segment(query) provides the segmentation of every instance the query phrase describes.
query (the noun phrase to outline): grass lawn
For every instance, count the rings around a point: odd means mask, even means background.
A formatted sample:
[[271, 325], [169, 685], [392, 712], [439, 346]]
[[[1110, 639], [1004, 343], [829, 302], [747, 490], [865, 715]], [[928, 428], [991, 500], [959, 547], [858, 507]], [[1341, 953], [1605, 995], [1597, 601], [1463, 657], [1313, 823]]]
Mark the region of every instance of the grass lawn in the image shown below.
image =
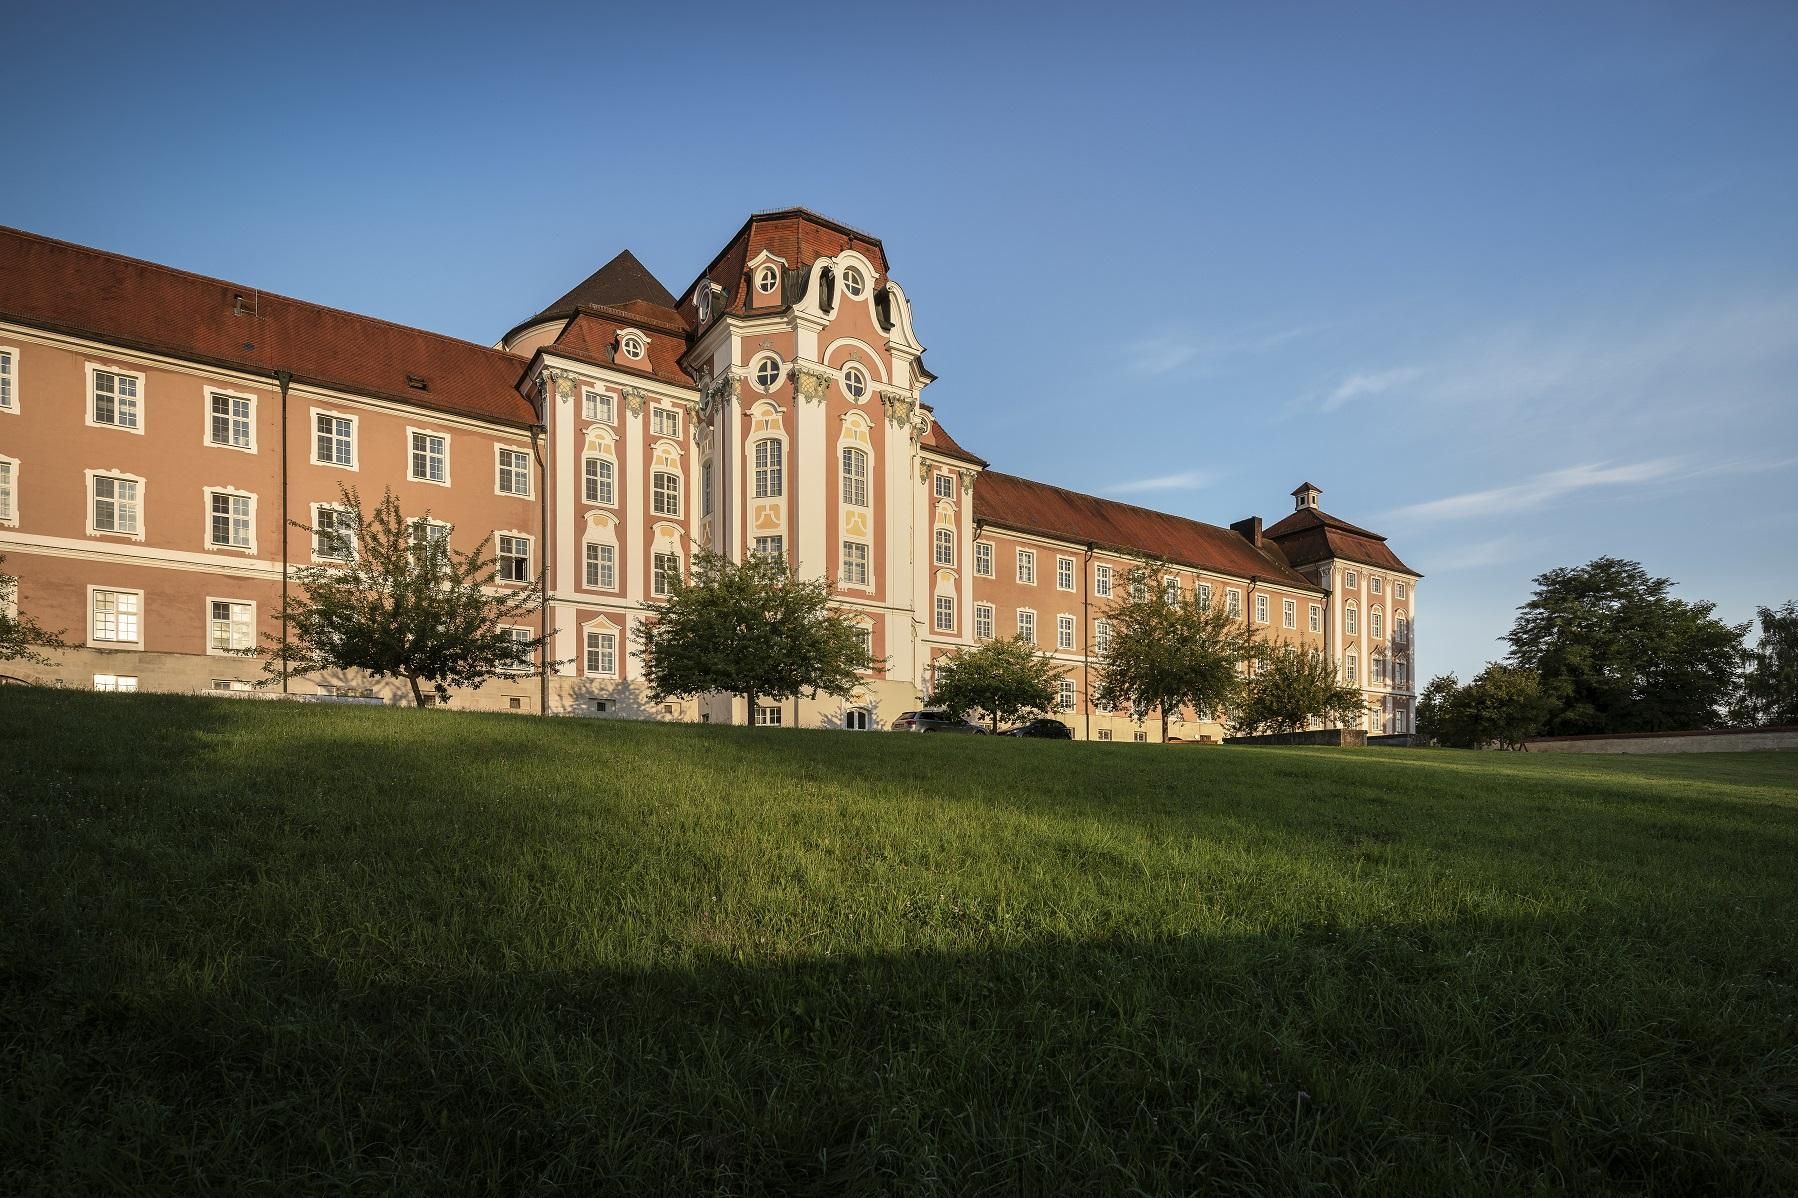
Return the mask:
[[1798, 1192], [1798, 753], [1612, 758], [1385, 750], [1186, 748], [668, 726], [0, 688], [0, 1193], [1073, 1193]]

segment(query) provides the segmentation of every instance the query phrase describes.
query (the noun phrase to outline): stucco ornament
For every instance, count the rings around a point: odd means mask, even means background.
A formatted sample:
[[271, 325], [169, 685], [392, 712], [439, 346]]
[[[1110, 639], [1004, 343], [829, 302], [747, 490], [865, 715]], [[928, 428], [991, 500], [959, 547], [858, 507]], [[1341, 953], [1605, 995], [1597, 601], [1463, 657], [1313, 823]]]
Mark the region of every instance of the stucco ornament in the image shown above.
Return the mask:
[[883, 389], [879, 394], [889, 422], [902, 427], [911, 421], [918, 408], [916, 399], [907, 392]]
[[912, 414], [909, 422], [911, 439], [914, 445], [919, 444], [922, 438], [929, 430], [933, 423], [932, 415], [920, 406]]
[[975, 481], [977, 472], [968, 469], [958, 471], [964, 495], [971, 494]]
[[630, 413], [634, 415], [640, 415], [648, 396], [646, 392], [634, 386], [626, 386], [621, 389], [621, 394]]
[[931, 463], [927, 459], [920, 458], [918, 464], [918, 475], [920, 483], [927, 483], [930, 479], [932, 471]]
[[572, 400], [575, 377], [570, 373], [560, 369], [546, 367], [542, 372], [541, 376], [545, 383], [552, 385], [557, 396], [563, 403]]
[[794, 366], [793, 374], [800, 398], [812, 402], [821, 402], [827, 392], [833, 377], [825, 372], [807, 366]]
[[740, 380], [738, 376], [727, 371], [703, 385], [700, 391], [700, 398], [696, 410], [700, 420], [708, 420], [713, 412], [735, 400], [740, 392]]

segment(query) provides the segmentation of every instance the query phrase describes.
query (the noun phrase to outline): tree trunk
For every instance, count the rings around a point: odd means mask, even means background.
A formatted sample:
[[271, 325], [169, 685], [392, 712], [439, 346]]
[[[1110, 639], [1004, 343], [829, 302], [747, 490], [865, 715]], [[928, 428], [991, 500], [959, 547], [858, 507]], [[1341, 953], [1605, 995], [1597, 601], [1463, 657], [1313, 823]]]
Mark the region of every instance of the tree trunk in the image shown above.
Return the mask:
[[413, 695], [416, 707], [423, 708], [425, 703], [417, 675], [407, 675], [406, 677]]
[[1160, 722], [1161, 726], [1161, 741], [1166, 744], [1168, 740], [1169, 717], [1165, 706], [1161, 712]]
[[756, 701], [757, 697], [754, 691], [745, 692], [746, 704], [746, 726], [754, 727], [756, 715]]
[[998, 734], [999, 719], [997, 713], [990, 714], [992, 734]]

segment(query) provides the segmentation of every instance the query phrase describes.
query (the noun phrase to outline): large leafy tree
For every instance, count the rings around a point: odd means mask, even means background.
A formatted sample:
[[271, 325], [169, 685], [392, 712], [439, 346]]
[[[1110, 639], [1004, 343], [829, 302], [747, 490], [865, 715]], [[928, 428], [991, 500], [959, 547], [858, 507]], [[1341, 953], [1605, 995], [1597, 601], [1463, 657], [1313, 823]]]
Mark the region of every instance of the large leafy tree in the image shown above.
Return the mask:
[[1242, 685], [1239, 698], [1230, 715], [1230, 726], [1242, 733], [1288, 733], [1304, 728], [1315, 719], [1346, 727], [1360, 727], [1366, 715], [1367, 704], [1359, 688], [1343, 684], [1333, 663], [1322, 652], [1288, 643], [1275, 645], [1262, 643], [1256, 649], [1253, 672]]
[[1455, 697], [1462, 687], [1457, 676], [1453, 672], [1434, 676], [1419, 694], [1416, 710], [1416, 729], [1419, 736], [1443, 745], [1457, 745], [1466, 739], [1454, 721], [1460, 714], [1454, 705]]
[[1146, 562], [1132, 567], [1126, 574], [1124, 595], [1103, 613], [1111, 625], [1110, 643], [1100, 656], [1095, 701], [1104, 708], [1129, 710], [1140, 721], [1152, 710], [1159, 711], [1162, 739], [1166, 741], [1170, 716], [1189, 705], [1201, 719], [1212, 716], [1232, 704], [1242, 684], [1241, 667], [1254, 650], [1254, 636], [1240, 616], [1233, 616], [1221, 605], [1204, 605], [1194, 593], [1171, 598], [1165, 593], [1158, 569]]
[[[20, 609], [18, 579], [0, 568], [0, 662], [19, 661], [40, 665], [51, 664], [43, 650], [62, 649], [67, 647], [60, 634], [49, 631]], [[0, 555], [0, 567], [4, 567], [5, 557]]]
[[960, 717], [976, 711], [988, 719], [995, 733], [1001, 721], [1009, 722], [1024, 715], [1049, 712], [1056, 707], [1058, 682], [1068, 672], [1022, 638], [992, 640], [957, 652], [940, 662], [930, 701]]
[[1565, 734], [1696, 729], [1716, 725], [1721, 707], [1736, 685], [1746, 625], [1730, 625], [1714, 617], [1714, 603], [1682, 601], [1670, 596], [1671, 580], [1649, 576], [1638, 563], [1605, 556], [1583, 566], [1554, 569], [1535, 578], [1536, 592], [1520, 609], [1508, 639], [1512, 664], [1535, 672], [1554, 707], [1546, 732]]
[[1788, 601], [1779, 608], [1757, 608], [1760, 633], [1758, 644], [1748, 652], [1739, 701], [1732, 715], [1742, 722], [1765, 725], [1798, 724], [1798, 602]]
[[849, 694], [861, 681], [859, 673], [872, 667], [863, 627], [835, 607], [828, 578], [798, 579], [783, 561], [756, 555], [740, 563], [703, 550], [694, 556], [690, 578], [673, 580], [666, 600], [651, 606], [650, 615], [634, 632], [648, 690], [656, 701], [720, 692], [744, 695], [752, 722], [758, 700]]
[[1528, 669], [1492, 662], [1466, 686], [1457, 686], [1454, 675], [1441, 675], [1431, 681], [1419, 703], [1419, 729], [1437, 742], [1450, 747], [1479, 748], [1494, 744], [1507, 749], [1523, 750], [1526, 738], [1538, 734], [1555, 708], [1536, 674]]
[[372, 513], [365, 513], [358, 491], [344, 488], [334, 523], [318, 528], [294, 522], [315, 537], [328, 555], [342, 560], [298, 568], [293, 574], [298, 586], [279, 611], [288, 636], [265, 635], [267, 681], [334, 670], [358, 670], [407, 682], [416, 705], [424, 706], [426, 689], [445, 699], [450, 687], [476, 688], [497, 675], [531, 669], [531, 659], [546, 643], [543, 635], [520, 636], [516, 630], [541, 609], [542, 577], [521, 585], [497, 586], [497, 559], [490, 553], [491, 537], [469, 551], [452, 549], [445, 526], [429, 522], [428, 514], [409, 519], [389, 489]]

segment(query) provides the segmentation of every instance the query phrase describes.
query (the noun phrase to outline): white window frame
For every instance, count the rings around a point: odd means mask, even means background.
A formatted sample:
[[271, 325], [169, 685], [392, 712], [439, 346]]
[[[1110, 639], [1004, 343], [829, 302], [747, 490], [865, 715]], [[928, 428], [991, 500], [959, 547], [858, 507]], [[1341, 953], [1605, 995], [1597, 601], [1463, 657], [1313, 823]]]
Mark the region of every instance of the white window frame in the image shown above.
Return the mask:
[[1376, 605], [1369, 609], [1368, 615], [1369, 635], [1371, 639], [1379, 640], [1384, 639], [1385, 629], [1384, 612], [1382, 606]]
[[757, 727], [783, 727], [782, 708], [776, 704], [758, 704], [753, 715], [753, 725]]
[[955, 495], [954, 476], [940, 471], [933, 474], [933, 496], [937, 499], [953, 500]]
[[852, 402], [859, 403], [867, 396], [870, 386], [870, 378], [866, 370], [858, 363], [850, 363], [843, 368], [839, 382], [844, 393]]
[[1110, 597], [1113, 593], [1113, 567], [1107, 563], [1094, 563], [1094, 594], [1100, 597]]
[[[145, 645], [147, 594], [141, 589], [90, 584], [86, 587], [87, 605], [88, 644], [106, 647], [120, 646], [141, 650]], [[137, 622], [135, 639], [104, 639], [98, 636], [97, 625], [96, 599], [99, 593], [136, 596], [135, 618]], [[115, 627], [117, 615], [115, 610]]]
[[784, 437], [764, 435], [756, 438], [751, 445], [752, 471], [753, 478], [752, 497], [758, 499], [784, 497], [785, 451]]
[[[675, 471], [664, 469], [652, 469], [650, 477], [651, 487], [651, 514], [678, 520], [682, 518], [684, 488], [681, 475]], [[664, 488], [658, 485], [663, 478], [674, 480], [672, 488]]]
[[1060, 712], [1074, 712], [1077, 701], [1076, 685], [1072, 678], [1063, 677], [1056, 680], [1057, 692], [1056, 710]]
[[1022, 585], [1036, 585], [1036, 555], [1034, 550], [1021, 548], [1016, 551], [1016, 581]]
[[[406, 478], [410, 481], [446, 487], [451, 486], [452, 479], [451, 464], [451, 438], [449, 434], [425, 427], [408, 426], [406, 430]], [[443, 479], [431, 479], [428, 474], [421, 476], [413, 472], [416, 451], [413, 446], [414, 438], [419, 436], [439, 438], [442, 442]], [[426, 453], [428, 467], [430, 454], [427, 448]]]
[[[532, 648], [528, 661], [521, 657], [513, 664], [501, 666], [500, 671], [505, 674], [522, 675], [533, 673], [537, 671], [537, 648]], [[519, 642], [535, 639], [536, 631], [528, 626], [508, 625], [500, 625], [499, 629]], [[523, 638], [515, 635], [520, 632], [524, 633]]]
[[769, 559], [784, 562], [786, 559], [784, 541], [784, 534], [761, 534], [754, 538], [752, 553], [758, 558], [765, 557]]
[[1285, 597], [1282, 601], [1282, 626], [1287, 629], [1297, 630], [1297, 600]]
[[315, 564], [342, 564], [355, 560], [359, 552], [359, 530], [352, 530], [348, 535], [349, 543], [349, 554], [346, 558], [320, 554], [321, 534], [318, 530], [320, 523], [320, 513], [328, 511], [334, 514], [350, 515], [350, 509], [339, 504], [315, 502], [310, 505], [312, 516], [311, 550], [312, 560]]
[[[311, 407], [310, 412], [310, 464], [357, 472], [359, 466], [359, 415], [316, 407]], [[318, 442], [319, 436], [318, 421], [322, 417], [337, 421], [347, 421], [350, 427], [348, 439], [350, 461], [346, 464], [330, 459], [323, 459], [318, 456]], [[335, 426], [329, 435], [333, 442], [333, 448], [339, 438]], [[408, 437], [408, 456], [410, 442]]]
[[976, 640], [987, 641], [994, 639], [996, 627], [996, 609], [992, 603], [976, 603], [975, 608], [975, 627], [974, 631]]
[[[496, 442], [494, 446], [495, 460], [495, 494], [508, 497], [530, 499], [534, 497], [534, 462], [530, 452], [511, 445]], [[522, 458], [525, 464], [522, 470], [516, 466], [510, 467], [515, 479], [523, 477], [525, 490], [521, 491], [505, 489], [502, 481], [508, 468], [506, 464], [506, 454], [515, 454]]]
[[[134, 675], [94, 674], [93, 679], [93, 688], [95, 692], [110, 693], [137, 693], [139, 678]], [[104, 685], [101, 680], [106, 680]]]
[[1226, 592], [1226, 614], [1232, 618], [1239, 618], [1243, 614], [1242, 593], [1240, 589], [1234, 588], [1228, 588]]
[[1343, 589], [1358, 589], [1358, 575], [1356, 571], [1352, 570], [1343, 570]]
[[[1036, 613], [1034, 609], [1017, 608], [1015, 618], [1016, 633], [1018, 637], [1025, 638], [1027, 643], [1034, 646], [1038, 643], [1036, 637]], [[1027, 637], [1025, 630], [1027, 623], [1029, 630]]]
[[1110, 619], [1095, 619], [1093, 634], [1094, 649], [1096, 653], [1102, 654], [1108, 651], [1112, 643], [1113, 629]]
[[[118, 537], [139, 542], [145, 541], [147, 522], [146, 502], [147, 482], [143, 477], [119, 471], [85, 470], [86, 482], [86, 527], [88, 536]], [[124, 532], [115, 529], [101, 529], [96, 526], [95, 515], [96, 492], [94, 482], [101, 478], [134, 483], [136, 487], [135, 508], [136, 526], [134, 531]], [[115, 495], [114, 504], [118, 502]]]
[[20, 459], [0, 454], [0, 465], [6, 468], [5, 496], [6, 500], [4, 507], [0, 507], [0, 526], [16, 527], [20, 524], [21, 493], [20, 482], [21, 468]]
[[643, 334], [634, 330], [623, 330], [618, 337], [619, 352], [626, 358], [633, 361], [640, 361], [646, 356], [648, 340]]
[[1212, 585], [1208, 583], [1199, 583], [1196, 588], [1201, 609], [1210, 609], [1213, 591]]
[[1074, 557], [1063, 555], [1057, 555], [1057, 589], [1072, 593], [1075, 589], [1075, 571], [1076, 565]]
[[[652, 547], [650, 562], [651, 569], [650, 592], [653, 597], [666, 597], [672, 593], [672, 587], [665, 582], [659, 588], [656, 583], [656, 577], [658, 570], [662, 571], [666, 580], [680, 577], [681, 559], [678, 552], [668, 552]], [[672, 567], [663, 567], [658, 559], [671, 559]]]
[[955, 563], [955, 530], [949, 527], [939, 526], [933, 530], [933, 564], [937, 566], [953, 567]]
[[1406, 582], [1395, 580], [1394, 585], [1394, 598], [1398, 600], [1405, 600], [1408, 596], [1408, 587]]
[[1350, 602], [1344, 606], [1344, 627], [1345, 635], [1352, 636], [1359, 636], [1359, 613], [1356, 603]]
[[246, 650], [255, 650], [257, 643], [257, 605], [255, 601], [217, 596], [208, 596], [205, 600], [205, 643], [207, 655], [215, 656], [244, 657], [246, 652], [230, 648], [220, 649], [213, 644], [214, 621], [213, 604], [227, 604], [233, 609], [231, 617], [227, 618], [228, 631], [236, 629], [235, 608], [246, 606], [249, 610], [248, 626], [249, 640]]
[[770, 394], [779, 388], [784, 376], [784, 363], [778, 355], [771, 352], [765, 352], [755, 356], [749, 365], [750, 382], [755, 389], [764, 394]]
[[[841, 446], [839, 454], [839, 484], [842, 501], [845, 505], [865, 509], [871, 507], [872, 485], [872, 455], [869, 450], [853, 445]], [[859, 473], [850, 470], [851, 461], [859, 464]]]
[[[506, 586], [527, 586], [534, 577], [533, 563], [534, 555], [534, 537], [516, 529], [495, 530], [494, 550], [496, 555], [494, 584]], [[505, 544], [507, 540], [523, 542], [524, 579], [507, 578], [501, 571], [501, 564], [507, 560], [516, 560], [519, 555], [515, 553], [508, 555], [505, 551]]]
[[681, 437], [682, 421], [681, 413], [678, 409], [665, 404], [657, 403], [651, 405], [650, 436], [678, 441]]
[[[614, 592], [618, 590], [617, 546], [614, 542], [588, 539], [583, 542], [582, 563], [583, 588], [591, 590]], [[594, 554], [593, 550], [610, 551], [610, 562], [606, 560], [606, 552]], [[608, 584], [605, 577], [609, 566], [611, 579]]]
[[[258, 452], [257, 421], [258, 397], [251, 393], [237, 392], [214, 386], [206, 386], [203, 392], [205, 397], [204, 412], [203, 443], [206, 447], [228, 449], [253, 455]], [[244, 445], [238, 445], [230, 441], [222, 442], [213, 439], [215, 414], [212, 410], [214, 401], [219, 398], [249, 403], [249, 414], [243, 418], [247, 426], [248, 442]], [[232, 427], [239, 418], [233, 413], [225, 417]]]
[[[615, 629], [590, 627], [584, 630], [583, 641], [583, 672], [586, 676], [618, 678], [618, 634]], [[605, 668], [605, 656], [609, 650], [611, 660], [611, 668]], [[608, 639], [611, 643], [609, 647], [605, 644]]]
[[1269, 596], [1264, 593], [1256, 593], [1255, 598], [1255, 623], [1265, 625], [1270, 623], [1271, 615], [1271, 608]]
[[[843, 538], [839, 553], [841, 569], [839, 580], [839, 586], [861, 589], [871, 589], [873, 577], [871, 543], [851, 538]], [[862, 576], [859, 580], [852, 577], [851, 547], [860, 549], [860, 560], [854, 564]]]
[[953, 633], [955, 629], [955, 596], [951, 594], [939, 594], [934, 595], [933, 608], [933, 631]]
[[582, 387], [582, 418], [584, 423], [595, 424], [615, 425], [616, 405], [614, 397], [609, 393], [599, 389], [590, 387]]
[[974, 573], [976, 577], [991, 578], [995, 576], [995, 559], [993, 543], [988, 541], [976, 541], [974, 545]]
[[0, 369], [0, 414], [18, 414], [20, 410], [20, 353], [16, 346], [0, 344], [0, 357], [5, 359], [4, 367]]
[[[85, 399], [85, 423], [90, 427], [128, 432], [137, 435], [143, 435], [146, 421], [146, 374], [88, 361], [85, 365], [86, 392]], [[135, 380], [137, 393], [134, 398], [135, 424], [130, 426], [98, 420], [95, 415], [95, 404], [97, 396], [97, 376], [102, 373]], [[116, 390], [114, 400], [116, 417], [118, 409]]]
[[1164, 602], [1170, 605], [1177, 605], [1180, 601], [1181, 590], [1178, 577], [1174, 575], [1164, 576], [1162, 591]]
[[1369, 576], [1368, 581], [1368, 593], [1375, 595], [1379, 595], [1383, 594], [1383, 579], [1379, 576]]
[[[203, 519], [202, 544], [209, 551], [236, 552], [254, 556], [257, 550], [258, 536], [258, 503], [256, 494], [238, 488], [209, 486], [203, 488]], [[221, 544], [212, 539], [214, 515], [213, 504], [216, 496], [226, 496], [234, 509], [237, 500], [248, 500], [248, 542], [242, 545], [233, 542]], [[234, 529], [238, 518], [234, 510], [227, 516]]]
[[1076, 621], [1074, 615], [1064, 613], [1057, 616], [1057, 649], [1071, 651], [1076, 647]]
[[1314, 633], [1321, 633], [1323, 625], [1323, 609], [1321, 605], [1312, 602], [1309, 606], [1309, 632]]
[[780, 270], [770, 262], [757, 267], [755, 284], [758, 294], [766, 295], [771, 294], [778, 289], [780, 281]]
[[[582, 502], [590, 506], [617, 507], [617, 465], [615, 459], [606, 455], [589, 453], [582, 456], [581, 488]], [[601, 471], [589, 472], [589, 465], [601, 465], [610, 467], [610, 477], [600, 477]]]

